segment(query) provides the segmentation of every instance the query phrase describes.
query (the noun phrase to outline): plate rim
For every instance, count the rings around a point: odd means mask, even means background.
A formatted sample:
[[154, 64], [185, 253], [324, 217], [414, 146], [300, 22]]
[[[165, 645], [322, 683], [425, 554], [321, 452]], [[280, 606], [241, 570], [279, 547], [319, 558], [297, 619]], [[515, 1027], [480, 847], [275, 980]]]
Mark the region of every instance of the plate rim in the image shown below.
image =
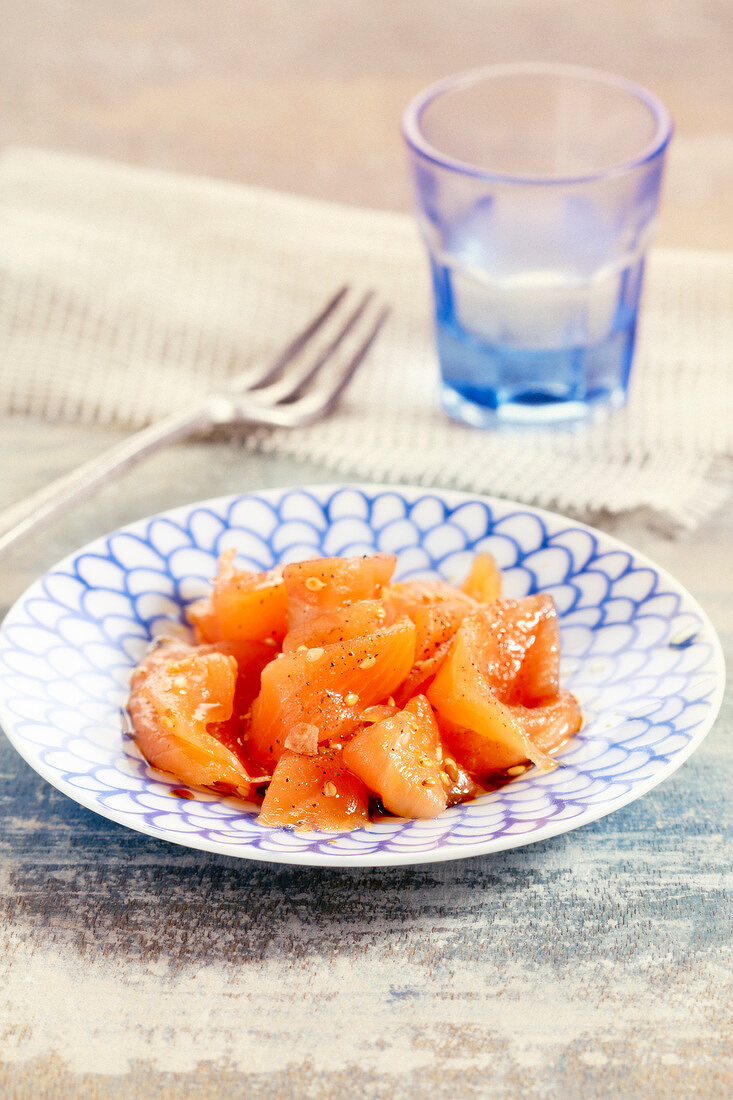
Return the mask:
[[600, 808], [592, 805], [571, 821], [550, 822], [528, 835], [506, 836], [459, 847], [444, 846], [431, 850], [399, 853], [393, 851], [341, 854], [318, 851], [291, 852], [254, 848], [243, 851], [196, 835], [180, 838], [162, 828], [130, 821], [124, 811], [117, 811], [94, 801], [93, 793], [74, 787], [25, 751], [27, 744], [14, 730], [14, 716], [9, 712], [0, 676], [0, 724], [2, 731], [27, 765], [49, 784], [83, 808], [139, 834], [187, 848], [231, 858], [266, 863], [337, 868], [403, 866], [451, 861], [486, 856], [520, 847], [526, 847], [578, 829], [609, 816], [667, 780], [698, 749], [716, 722], [725, 693], [726, 667], [722, 643], [706, 611], [684, 585], [662, 566], [614, 535], [557, 512], [505, 498], [455, 489], [426, 485], [349, 481], [256, 488], [193, 501], [141, 517], [105, 532], [67, 554], [37, 577], [15, 600], [0, 623], [0, 639], [5, 636], [7, 627], [49, 575], [65, 571], [81, 554], [92, 553], [116, 534], [131, 533], [157, 519], [176, 519], [198, 508], [225, 507], [249, 497], [267, 500], [298, 491], [328, 497], [345, 490], [377, 495], [387, 492], [412, 496], [434, 496], [450, 506], [478, 501], [492, 508], [538, 516], [554, 525], [562, 523], [602, 540], [610, 550], [619, 550], [629, 555], [634, 563], [650, 569], [686, 602], [701, 620], [711, 649], [709, 673], [715, 674], [715, 686], [708, 695], [709, 713], [697, 726], [688, 744], [656, 773]]

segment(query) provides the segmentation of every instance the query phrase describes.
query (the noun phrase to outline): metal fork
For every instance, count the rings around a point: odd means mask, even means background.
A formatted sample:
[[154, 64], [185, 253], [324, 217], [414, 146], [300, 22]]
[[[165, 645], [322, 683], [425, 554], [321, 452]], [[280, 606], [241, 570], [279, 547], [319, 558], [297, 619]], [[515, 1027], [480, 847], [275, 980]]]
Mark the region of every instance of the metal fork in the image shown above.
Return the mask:
[[50, 521], [63, 510], [89, 497], [95, 489], [163, 446], [219, 426], [241, 424], [293, 427], [310, 424], [332, 410], [369, 350], [388, 316], [389, 308], [376, 302], [374, 291], [367, 291], [355, 301], [349, 285], [342, 286], [272, 362], [246, 371], [232, 380], [225, 392], [211, 394], [140, 431], [0, 513], [0, 553]]

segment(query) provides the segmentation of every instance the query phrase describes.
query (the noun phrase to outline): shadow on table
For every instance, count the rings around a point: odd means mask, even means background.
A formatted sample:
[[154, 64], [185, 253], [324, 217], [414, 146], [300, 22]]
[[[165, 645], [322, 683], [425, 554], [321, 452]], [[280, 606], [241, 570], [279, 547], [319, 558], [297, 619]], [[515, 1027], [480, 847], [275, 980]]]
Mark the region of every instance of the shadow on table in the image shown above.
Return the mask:
[[[384, 948], [408, 934], [413, 943], [440, 930], [447, 954], [481, 935], [494, 951], [509, 951], [514, 928], [533, 929], [532, 952], [550, 949], [572, 914], [575, 956], [589, 935], [617, 929], [640, 903], [647, 909], [655, 893], [667, 908], [677, 859], [696, 860], [699, 870], [716, 857], [708, 822], [726, 819], [723, 804], [717, 809], [702, 757], [685, 767], [683, 787], [676, 777], [640, 801], [597, 823], [542, 843], [479, 858], [405, 867], [332, 869], [260, 863], [194, 851], [131, 832], [84, 809], [48, 785], [1, 742], [0, 767], [6, 782], [0, 790], [3, 860], [7, 869], [0, 904], [16, 933], [64, 946], [84, 955], [102, 953], [167, 961], [172, 969], [191, 963], [223, 962], [369, 951], [370, 946]], [[679, 817], [681, 797], [689, 811], [684, 822]]]
[[[124, 952], [167, 952], [171, 964], [268, 956], [269, 952], [303, 955], [316, 940], [321, 954], [332, 938], [334, 949], [348, 935], [353, 943], [374, 940], [394, 929], [460, 914], [463, 920], [501, 905], [503, 895], [523, 884], [545, 880], [546, 844], [487, 858], [409, 867], [327, 869], [248, 861], [184, 848], [134, 833], [91, 813], [47, 786], [38, 787], [33, 776], [27, 777], [38, 808], [33, 819], [17, 820], [10, 852], [11, 888], [5, 902], [16, 927], [31, 923], [35, 939], [42, 925], [83, 952], [92, 940], [116, 944]], [[161, 935], [161, 928], [175, 930], [175, 936]]]

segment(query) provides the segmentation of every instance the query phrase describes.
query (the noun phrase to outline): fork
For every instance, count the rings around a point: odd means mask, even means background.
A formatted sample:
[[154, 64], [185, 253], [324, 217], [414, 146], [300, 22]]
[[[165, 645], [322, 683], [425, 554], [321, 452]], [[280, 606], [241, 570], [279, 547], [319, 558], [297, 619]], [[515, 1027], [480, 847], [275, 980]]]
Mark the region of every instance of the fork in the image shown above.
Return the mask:
[[354, 304], [352, 291], [348, 284], [341, 287], [271, 363], [249, 369], [234, 378], [223, 393], [213, 393], [143, 429], [0, 513], [0, 553], [51, 521], [61, 511], [88, 498], [94, 490], [162, 447], [219, 426], [242, 424], [294, 427], [307, 425], [331, 412], [371, 347], [389, 314], [389, 307], [378, 304], [372, 289], [362, 294]]

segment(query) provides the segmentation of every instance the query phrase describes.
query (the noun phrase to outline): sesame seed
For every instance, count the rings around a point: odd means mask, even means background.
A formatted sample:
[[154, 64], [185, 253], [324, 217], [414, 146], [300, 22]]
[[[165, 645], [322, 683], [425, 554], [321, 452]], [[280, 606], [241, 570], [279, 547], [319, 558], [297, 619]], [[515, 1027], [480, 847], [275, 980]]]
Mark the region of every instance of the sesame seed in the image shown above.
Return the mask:
[[305, 581], [305, 587], [312, 592], [321, 591], [325, 586], [325, 582], [315, 576], [310, 576]]
[[524, 773], [527, 769], [526, 765], [517, 765], [507, 769], [507, 775], [512, 776], [517, 776]]
[[311, 663], [314, 663], [322, 658], [324, 654], [324, 649], [317, 647], [308, 649], [306, 653], [306, 660]]
[[425, 787], [431, 787], [435, 785], [436, 781], [434, 777], [426, 777], [421, 781], [421, 785]]
[[172, 682], [173, 687], [178, 690], [183, 690], [186, 686], [186, 682], [185, 677], [179, 675], [174, 678]]
[[443, 750], [441, 745], [438, 745], [436, 751], [435, 755], [436, 757], [436, 761], [440, 762], [443, 757]]
[[452, 787], [452, 781], [446, 772], [442, 768], [439, 773], [440, 780], [445, 789], [448, 790]]
[[337, 741], [335, 742], [331, 742], [330, 744], [330, 748], [334, 750], [341, 750], [343, 747], [342, 743]]
[[443, 766], [446, 772], [454, 782], [458, 780], [459, 776], [459, 771], [455, 760], [447, 756], [443, 762]]
[[358, 695], [354, 693], [350, 693], [345, 696], [345, 704], [348, 706], [353, 706], [357, 704], [359, 700]]
[[171, 730], [174, 728], [174, 723], [172, 718], [168, 716], [163, 716], [161, 720], [162, 724], [168, 729]]
[[307, 652], [308, 648], [307, 644], [302, 644], [297, 647], [296, 652]]
[[329, 781], [323, 786], [323, 795], [330, 797], [334, 797], [337, 793], [337, 789], [334, 783]]
[[370, 655], [365, 658], [360, 662], [359, 667], [364, 670], [372, 668], [376, 663], [377, 659], [375, 655]]

